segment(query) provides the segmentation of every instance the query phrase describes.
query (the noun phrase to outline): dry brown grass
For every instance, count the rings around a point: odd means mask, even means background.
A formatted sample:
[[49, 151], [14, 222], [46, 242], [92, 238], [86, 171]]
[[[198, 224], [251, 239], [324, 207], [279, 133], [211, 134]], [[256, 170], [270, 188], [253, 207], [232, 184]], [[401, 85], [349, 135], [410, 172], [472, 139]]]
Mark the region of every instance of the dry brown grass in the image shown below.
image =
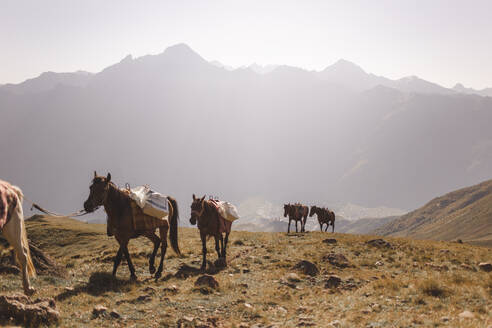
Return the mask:
[[[369, 236], [362, 236], [313, 232], [301, 234], [232, 232], [228, 254], [228, 268], [213, 275], [220, 285], [217, 290], [195, 287], [196, 273], [185, 279], [178, 279], [174, 275], [183, 263], [196, 268], [200, 266], [201, 250], [197, 229], [180, 228], [179, 235], [184, 258], [178, 258], [169, 250], [162, 279], [156, 283], [147, 271], [147, 257], [152, 249], [147, 239], [132, 240], [129, 247], [140, 279], [137, 283], [130, 282], [126, 261], [122, 263], [116, 280], [111, 277], [112, 260], [117, 248], [116, 240], [105, 236], [105, 225], [90, 225], [71, 220], [50, 218], [28, 222], [28, 232], [31, 238], [68, 270], [67, 278], [40, 276], [34, 283], [40, 297], [55, 297], [62, 316], [60, 326], [155, 327], [176, 327], [178, 321], [194, 326], [247, 327], [256, 324], [267, 326], [290, 327], [306, 326], [329, 327], [331, 322], [338, 320], [341, 327], [399, 327], [422, 326], [481, 327], [491, 324], [492, 300], [492, 274], [483, 272], [466, 270], [460, 264], [465, 263], [473, 267], [490, 258], [490, 249], [461, 244], [386, 238], [394, 247], [389, 249], [366, 246]], [[3, 293], [20, 291], [20, 278], [13, 275], [1, 275], [0, 287]], [[101, 304], [120, 313], [124, 319], [114, 319], [109, 316], [94, 319], [91, 312], [95, 304]], [[321, 273], [313, 278], [292, 268], [301, 260], [305, 260], [315, 263]], [[351, 262], [349, 267], [337, 267], [324, 260], [324, 256], [331, 253], [342, 254]], [[329, 275], [337, 275], [343, 280], [338, 289], [324, 288]], [[476, 319], [459, 319], [458, 314], [465, 310], [473, 311]], [[301, 279], [297, 282], [290, 282], [285, 276], [295, 272]], [[338, 241], [336, 245], [321, 243], [326, 237], [334, 237]], [[211, 240], [209, 246], [210, 261], [217, 259]], [[437, 271], [438, 266], [446, 266], [449, 270]], [[443, 317], [450, 319], [444, 323]]]

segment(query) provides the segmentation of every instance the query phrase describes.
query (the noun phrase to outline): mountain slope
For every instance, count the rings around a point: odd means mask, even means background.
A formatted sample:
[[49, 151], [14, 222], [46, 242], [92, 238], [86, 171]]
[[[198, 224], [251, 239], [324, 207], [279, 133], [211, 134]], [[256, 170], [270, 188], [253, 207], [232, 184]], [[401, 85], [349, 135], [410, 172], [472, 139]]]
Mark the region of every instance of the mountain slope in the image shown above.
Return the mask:
[[476, 244], [492, 246], [492, 179], [474, 186], [455, 191], [434, 199], [422, 207], [403, 216], [376, 230], [375, 233], [383, 235], [402, 236], [423, 239], [452, 240], [461, 239], [468, 242]]
[[[128, 247], [139, 281], [130, 281], [127, 262], [122, 260], [115, 278], [111, 274], [118, 244], [113, 237], [107, 238], [105, 224], [85, 224], [68, 218], [38, 217], [26, 221], [28, 238], [67, 269], [67, 274], [59, 277], [40, 273], [38, 279], [31, 280], [37, 291], [36, 298], [53, 298], [61, 318], [56, 326], [65, 327], [232, 327], [350, 327], [389, 326], [408, 327], [417, 326], [434, 327], [443, 325], [443, 317], [447, 318], [445, 324], [451, 327], [483, 327], [490, 324], [492, 281], [489, 273], [478, 270], [478, 263], [490, 261], [490, 249], [464, 244], [430, 241], [420, 241], [401, 238], [385, 238], [392, 245], [379, 247], [367, 243], [375, 237], [314, 232], [298, 234], [232, 231], [227, 249], [227, 266], [219, 269], [213, 264], [217, 257], [212, 239], [208, 241], [207, 272], [199, 272], [202, 248], [197, 228], [180, 228], [178, 232], [180, 248], [183, 256], [179, 257], [169, 250], [165, 256], [163, 277], [156, 282], [149, 273], [149, 256], [152, 251], [152, 243], [146, 238], [132, 239]], [[3, 294], [12, 294], [21, 291], [21, 276], [0, 270], [0, 286]], [[0, 315], [0, 326], [20, 326], [22, 322], [14, 323], [9, 312], [7, 317]], [[12, 254], [0, 244], [0, 269], [4, 259], [10, 262]], [[202, 285], [198, 280], [205, 273], [218, 284]], [[475, 317], [464, 319], [458, 315], [466, 309], [473, 313]], [[92, 313], [97, 304], [108, 308], [102, 314]], [[328, 238], [337, 240], [334, 244], [322, 242]]]
[[0, 85], [0, 90], [8, 91], [9, 92], [20, 95], [24, 94], [37, 93], [48, 91], [58, 86], [62, 85], [72, 87], [82, 87], [87, 85], [94, 74], [82, 71], [63, 73], [47, 72], [43, 73], [38, 77], [30, 79], [18, 84], [10, 84]]

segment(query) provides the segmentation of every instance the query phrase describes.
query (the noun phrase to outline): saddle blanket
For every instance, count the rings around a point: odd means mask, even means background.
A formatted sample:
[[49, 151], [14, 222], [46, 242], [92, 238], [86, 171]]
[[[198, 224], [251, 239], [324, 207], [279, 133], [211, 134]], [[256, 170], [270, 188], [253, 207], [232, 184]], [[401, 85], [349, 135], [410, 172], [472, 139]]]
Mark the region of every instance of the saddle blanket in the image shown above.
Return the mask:
[[17, 195], [12, 187], [8, 182], [0, 180], [0, 232], [3, 227], [8, 221], [12, 211], [16, 206]]
[[130, 198], [134, 200], [138, 206], [142, 209], [144, 214], [158, 218], [166, 218], [169, 214], [169, 206], [167, 196], [161, 194], [152, 190], [151, 190], [149, 186], [139, 186], [129, 190]]

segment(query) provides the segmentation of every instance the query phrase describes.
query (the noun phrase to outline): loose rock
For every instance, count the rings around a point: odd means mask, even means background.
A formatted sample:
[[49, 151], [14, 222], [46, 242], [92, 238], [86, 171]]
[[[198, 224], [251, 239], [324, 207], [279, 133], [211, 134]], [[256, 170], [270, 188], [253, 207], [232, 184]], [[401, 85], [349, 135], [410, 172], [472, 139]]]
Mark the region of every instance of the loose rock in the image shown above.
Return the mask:
[[459, 314], [460, 319], [461, 318], [472, 319], [476, 316], [473, 313], [467, 310], [464, 311]]
[[491, 272], [492, 270], [492, 265], [491, 263], [487, 263], [484, 262], [480, 263], [479, 264], [479, 268], [483, 271], [487, 272]]
[[94, 307], [92, 313], [94, 317], [98, 317], [102, 315], [107, 312], [108, 308], [104, 306], [99, 304]]
[[196, 280], [195, 285], [196, 286], [206, 286], [211, 288], [216, 289], [219, 287], [219, 283], [217, 281], [213, 276], [207, 275], [202, 275]]
[[4, 318], [7, 319], [12, 318], [26, 326], [38, 326], [42, 324], [51, 325], [59, 321], [60, 314], [56, 309], [55, 300], [46, 298], [33, 301], [30, 300], [27, 296], [19, 294], [15, 294], [11, 296], [5, 295], [0, 295], [0, 318]]
[[112, 310], [110, 313], [110, 316], [116, 319], [121, 318], [121, 316], [116, 310]]
[[367, 242], [365, 243], [371, 246], [382, 248], [391, 248], [392, 246], [390, 243], [382, 239], [374, 239]]
[[311, 276], [315, 276], [319, 274], [319, 270], [315, 264], [311, 262], [304, 260], [303, 260], [299, 262], [294, 266], [294, 269], [298, 269], [299, 270], [303, 273]]
[[337, 240], [333, 238], [327, 238], [329, 239], [325, 239], [321, 242], [328, 244], [337, 244]]
[[350, 262], [349, 261], [343, 254], [337, 253], [333, 253], [323, 256], [322, 260], [325, 261], [329, 262], [330, 264], [335, 266], [339, 268], [346, 268], [351, 266]]
[[290, 273], [286, 275], [286, 276], [287, 281], [294, 283], [300, 282], [301, 280], [299, 276], [295, 273]]
[[327, 280], [325, 283], [325, 288], [337, 288], [342, 282], [342, 280], [339, 276], [335, 275], [331, 275]]

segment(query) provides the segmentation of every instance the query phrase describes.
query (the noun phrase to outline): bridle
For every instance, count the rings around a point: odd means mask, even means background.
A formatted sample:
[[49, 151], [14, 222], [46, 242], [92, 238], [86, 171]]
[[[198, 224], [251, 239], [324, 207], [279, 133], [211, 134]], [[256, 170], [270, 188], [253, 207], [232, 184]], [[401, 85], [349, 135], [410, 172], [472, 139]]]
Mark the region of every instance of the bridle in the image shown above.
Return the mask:
[[193, 215], [194, 213], [196, 217], [198, 220], [203, 214], [205, 210], [205, 206], [204, 205], [205, 200], [203, 200], [199, 203], [201, 204], [201, 209], [200, 211], [194, 210], [191, 211], [192, 217]]

